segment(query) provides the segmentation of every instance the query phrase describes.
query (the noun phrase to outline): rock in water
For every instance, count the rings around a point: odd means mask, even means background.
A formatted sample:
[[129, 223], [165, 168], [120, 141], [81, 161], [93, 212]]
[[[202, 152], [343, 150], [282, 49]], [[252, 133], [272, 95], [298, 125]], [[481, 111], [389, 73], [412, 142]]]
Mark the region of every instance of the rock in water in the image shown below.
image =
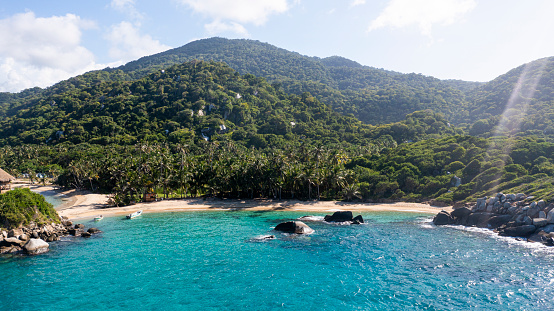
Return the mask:
[[352, 221], [353, 219], [353, 213], [350, 211], [338, 211], [333, 213], [333, 215], [326, 215], [324, 219], [325, 221], [330, 222], [341, 222]]
[[499, 234], [503, 236], [522, 237], [526, 237], [532, 234], [536, 230], [536, 226], [532, 225], [523, 225], [521, 226], [505, 228], [503, 231], [500, 231]]
[[363, 217], [360, 215], [353, 217], [353, 213], [350, 211], [338, 211], [336, 212], [335, 212], [331, 215], [326, 215], [323, 219], [327, 222], [350, 222], [353, 224], [359, 224], [364, 223]]
[[47, 252], [49, 249], [49, 244], [41, 239], [32, 239], [34, 238], [30, 239], [28, 243], [23, 247], [26, 253], [30, 255], [35, 255]]
[[441, 211], [434, 217], [433, 222], [436, 225], [446, 225], [451, 224], [452, 220], [452, 219], [451, 215], [447, 212], [445, 211]]
[[90, 228], [86, 231], [89, 233], [94, 234], [102, 232], [97, 228], [93, 227], [91, 228]]
[[280, 231], [289, 233], [304, 234], [310, 234], [314, 232], [314, 230], [312, 229], [304, 223], [300, 221], [288, 221], [290, 222], [286, 222], [278, 224], [275, 228], [276, 231]]

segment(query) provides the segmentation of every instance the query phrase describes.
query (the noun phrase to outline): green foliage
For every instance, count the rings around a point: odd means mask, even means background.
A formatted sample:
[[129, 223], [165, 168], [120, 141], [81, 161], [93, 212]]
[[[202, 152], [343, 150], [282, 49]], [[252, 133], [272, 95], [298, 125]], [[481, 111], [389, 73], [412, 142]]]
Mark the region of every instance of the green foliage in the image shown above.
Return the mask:
[[31, 191], [27, 188], [19, 188], [0, 194], [0, 223], [3, 227], [10, 228], [16, 228], [22, 225], [26, 225], [33, 221], [37, 223], [59, 222], [60, 220], [52, 205], [44, 200], [44, 197]]

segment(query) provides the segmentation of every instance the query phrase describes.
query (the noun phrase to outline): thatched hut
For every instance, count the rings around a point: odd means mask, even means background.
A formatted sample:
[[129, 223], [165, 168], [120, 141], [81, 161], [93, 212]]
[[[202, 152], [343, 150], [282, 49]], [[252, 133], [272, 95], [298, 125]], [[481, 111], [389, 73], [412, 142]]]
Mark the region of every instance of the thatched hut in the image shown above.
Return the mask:
[[11, 188], [11, 182], [16, 179], [15, 178], [0, 168], [0, 192], [3, 190], [10, 190]]

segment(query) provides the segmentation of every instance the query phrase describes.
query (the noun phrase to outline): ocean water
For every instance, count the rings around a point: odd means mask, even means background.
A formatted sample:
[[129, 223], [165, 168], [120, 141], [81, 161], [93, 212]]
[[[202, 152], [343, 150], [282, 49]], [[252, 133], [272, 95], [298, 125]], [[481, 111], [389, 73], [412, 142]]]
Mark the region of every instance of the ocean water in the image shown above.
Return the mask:
[[[506, 238], [499, 238], [484, 230], [431, 226], [429, 215], [409, 213], [362, 213], [367, 222], [363, 225], [338, 225], [321, 222], [307, 222], [316, 232], [306, 237], [273, 232], [272, 228], [281, 221], [296, 219], [306, 213], [287, 212], [207, 211], [199, 212], [149, 214], [130, 220], [119, 217], [106, 218], [98, 223], [84, 221], [86, 227], [97, 226], [104, 232], [89, 239], [68, 238], [52, 244], [50, 253], [32, 257], [0, 257], [0, 310], [303, 310], [554, 310], [554, 253], [551, 249]], [[275, 234], [277, 239], [260, 241], [254, 238], [267, 234]]]

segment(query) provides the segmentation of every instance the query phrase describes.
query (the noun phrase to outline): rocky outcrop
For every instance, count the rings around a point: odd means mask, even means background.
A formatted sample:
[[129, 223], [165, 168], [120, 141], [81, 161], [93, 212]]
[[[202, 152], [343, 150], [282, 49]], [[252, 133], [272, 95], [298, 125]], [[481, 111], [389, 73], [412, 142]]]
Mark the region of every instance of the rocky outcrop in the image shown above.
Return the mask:
[[274, 230], [288, 233], [305, 234], [310, 234], [314, 232], [314, 230], [312, 229], [304, 223], [300, 221], [291, 221], [287, 222], [281, 223], [276, 226]]
[[540, 242], [546, 245], [554, 245], [554, 204], [549, 204], [543, 200], [535, 201], [533, 197], [529, 197], [522, 193], [514, 194], [508, 194], [498, 193], [493, 196], [477, 199], [475, 204], [457, 208], [450, 213], [442, 211], [434, 217], [433, 222], [436, 225], [459, 225], [493, 229], [500, 235], [505, 236], [528, 238], [529, 241], [536, 242]]
[[349, 222], [353, 224], [359, 224], [364, 223], [363, 217], [360, 215], [353, 217], [353, 213], [350, 211], [338, 211], [336, 212], [335, 212], [331, 215], [326, 215], [323, 219], [327, 222]]
[[[72, 225], [74, 224], [66, 218], [62, 218], [61, 224], [55, 223], [45, 224], [39, 225], [32, 222], [26, 227], [16, 228], [6, 231], [0, 231], [0, 254], [27, 254], [31, 255], [40, 254], [46, 252], [48, 248], [44, 249], [44, 243], [58, 241], [61, 237], [69, 235], [76, 236], [87, 237], [102, 232], [96, 228], [89, 228], [86, 232], [83, 224]], [[31, 250], [26, 249], [28, 245]], [[42, 247], [36, 246], [41, 244]]]

